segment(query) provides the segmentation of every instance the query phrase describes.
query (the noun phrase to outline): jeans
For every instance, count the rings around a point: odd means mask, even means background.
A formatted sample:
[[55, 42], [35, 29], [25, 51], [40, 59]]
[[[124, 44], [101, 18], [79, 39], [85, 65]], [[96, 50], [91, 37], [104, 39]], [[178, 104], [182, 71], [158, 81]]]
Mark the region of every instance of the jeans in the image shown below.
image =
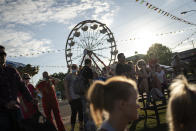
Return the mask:
[[81, 97], [83, 110], [83, 115], [84, 127], [86, 130], [85, 126], [86, 128], [86, 124], [88, 120], [87, 107], [87, 101], [85, 96], [83, 96]]
[[69, 103], [71, 107], [71, 124], [74, 125], [75, 125], [77, 113], [78, 113], [79, 121], [82, 122], [83, 122], [83, 109], [82, 111], [83, 108], [81, 99], [79, 98], [80, 99], [75, 99], [69, 102]]

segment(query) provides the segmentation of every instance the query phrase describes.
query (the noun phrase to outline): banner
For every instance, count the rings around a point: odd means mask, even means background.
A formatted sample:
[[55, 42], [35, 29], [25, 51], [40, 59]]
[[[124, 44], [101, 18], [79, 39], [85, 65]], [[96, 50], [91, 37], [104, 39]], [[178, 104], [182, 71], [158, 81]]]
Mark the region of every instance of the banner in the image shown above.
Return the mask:
[[[193, 31], [196, 30], [196, 28], [187, 28], [189, 29], [184, 29], [176, 31], [170, 32], [160, 33], [154, 34], [154, 36], [159, 37], [167, 35], [176, 35], [174, 34], [182, 33], [186, 31], [191, 30]], [[142, 39], [142, 37], [133, 37], [128, 40], [135, 40]]]
[[67, 66], [59, 65], [32, 65], [34, 66], [38, 66], [40, 68], [67, 68]]
[[187, 42], [192, 39], [192, 36], [196, 35], [196, 32], [193, 33], [188, 37], [176, 45], [175, 47], [171, 48], [171, 50], [172, 50], [178, 47], [184, 43]]
[[175, 16], [172, 14], [159, 8], [148, 2], [143, 0], [136, 0], [136, 2], [140, 2], [140, 4], [144, 4], [145, 2], [145, 6], [149, 9], [156, 11], [157, 13], [162, 15], [165, 16], [169, 17], [171, 19], [179, 21], [184, 23], [187, 24], [196, 26], [196, 24], [183, 19]]
[[[56, 53], [66, 50], [64, 49], [58, 49], [56, 50], [43, 51], [39, 51], [36, 53], [23, 54], [12, 56], [10, 56], [8, 55], [9, 58], [14, 58], [21, 57], [32, 56], [41, 54], [50, 53]], [[31, 51], [35, 51], [37, 50], [33, 50]]]

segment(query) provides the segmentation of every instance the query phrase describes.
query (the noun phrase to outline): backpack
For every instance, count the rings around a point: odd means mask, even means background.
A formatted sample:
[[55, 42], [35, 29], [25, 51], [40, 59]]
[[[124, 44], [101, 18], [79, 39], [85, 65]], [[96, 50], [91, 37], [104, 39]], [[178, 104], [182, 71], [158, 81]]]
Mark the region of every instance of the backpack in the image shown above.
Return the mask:
[[84, 95], [87, 89], [87, 85], [85, 85], [85, 79], [82, 74], [82, 70], [76, 77], [76, 78], [73, 83], [75, 83], [71, 86], [73, 86], [74, 93], [78, 95]]

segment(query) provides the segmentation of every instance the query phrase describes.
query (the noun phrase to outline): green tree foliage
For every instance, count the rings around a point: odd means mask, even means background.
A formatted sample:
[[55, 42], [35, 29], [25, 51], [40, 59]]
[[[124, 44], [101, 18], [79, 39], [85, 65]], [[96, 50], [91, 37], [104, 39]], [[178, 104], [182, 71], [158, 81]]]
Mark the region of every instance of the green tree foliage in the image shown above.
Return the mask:
[[132, 61], [136, 64], [138, 60], [143, 59], [146, 61], [147, 60], [147, 56], [143, 54], [134, 54], [136, 55], [126, 58], [126, 61]]
[[21, 66], [17, 68], [17, 69], [21, 75], [21, 76], [25, 73], [27, 73], [32, 77], [38, 73], [39, 71], [39, 67], [37, 66], [33, 66], [29, 64], [25, 65], [27, 66], [21, 67]]
[[61, 93], [62, 98], [65, 98], [64, 87], [64, 82], [63, 82], [66, 75], [66, 73], [58, 72], [60, 73], [55, 73], [51, 75], [51, 76], [60, 80], [60, 81], [55, 87], [56, 91], [60, 91]]
[[172, 51], [167, 47], [161, 44], [157, 43], [156, 43], [152, 45], [147, 52], [147, 56], [148, 56], [153, 53], [156, 57], [157, 58], [159, 63], [165, 65], [170, 65], [172, 58]]

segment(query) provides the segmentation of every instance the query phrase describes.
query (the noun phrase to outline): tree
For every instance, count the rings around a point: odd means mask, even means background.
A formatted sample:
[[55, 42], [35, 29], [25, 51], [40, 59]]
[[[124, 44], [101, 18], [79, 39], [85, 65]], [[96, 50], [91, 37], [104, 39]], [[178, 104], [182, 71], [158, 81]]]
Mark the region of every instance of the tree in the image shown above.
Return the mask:
[[38, 73], [39, 71], [39, 67], [37, 66], [32, 66], [29, 64], [27, 64], [27, 65], [23, 67], [21, 66], [16, 69], [19, 71], [19, 72], [21, 76], [25, 73], [27, 73], [32, 77]]
[[132, 61], [136, 64], [138, 60], [143, 59], [144, 59], [146, 62], [147, 58], [145, 54], [136, 54], [135, 52], [135, 55], [127, 58], [126, 57], [126, 61]]
[[61, 81], [55, 86], [56, 93], [57, 91], [61, 92], [61, 97], [64, 98], [65, 98], [64, 87], [64, 79], [67, 74], [68, 73], [64, 73], [60, 72], [59, 73], [55, 73], [51, 75], [52, 77], [57, 78]]
[[172, 51], [167, 47], [161, 44], [157, 43], [156, 43], [152, 45], [147, 52], [147, 56], [150, 56], [150, 54], [154, 54], [158, 60], [158, 63], [165, 65], [170, 65], [172, 58]]

